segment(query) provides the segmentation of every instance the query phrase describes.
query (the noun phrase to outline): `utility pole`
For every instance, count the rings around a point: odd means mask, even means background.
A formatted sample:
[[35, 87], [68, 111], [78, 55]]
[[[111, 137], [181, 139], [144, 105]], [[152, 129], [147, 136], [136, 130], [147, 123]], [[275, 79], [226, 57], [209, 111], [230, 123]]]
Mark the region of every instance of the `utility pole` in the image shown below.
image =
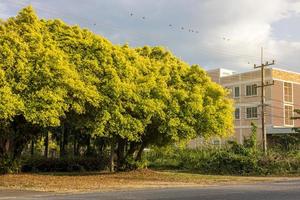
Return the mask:
[[261, 88], [261, 119], [262, 131], [263, 149], [263, 150], [266, 155], [267, 149], [267, 136], [265, 126], [265, 107], [267, 106], [265, 103], [265, 87], [274, 85], [274, 79], [272, 83], [265, 83], [265, 67], [276, 64], [275, 63], [274, 59], [270, 64], [269, 62], [263, 63], [263, 47], [261, 47], [261, 65], [259, 66], [254, 65], [254, 67], [255, 69], [260, 68], [261, 70], [261, 85], [256, 87]]

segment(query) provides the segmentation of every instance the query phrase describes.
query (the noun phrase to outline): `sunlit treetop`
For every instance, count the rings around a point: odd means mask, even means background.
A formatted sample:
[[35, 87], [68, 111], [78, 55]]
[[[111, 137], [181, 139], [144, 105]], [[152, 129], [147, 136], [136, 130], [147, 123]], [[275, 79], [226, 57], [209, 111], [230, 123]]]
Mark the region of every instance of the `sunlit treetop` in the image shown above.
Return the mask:
[[196, 65], [190, 66], [162, 47], [150, 47], [132, 48], [128, 45], [119, 46], [113, 44], [102, 36], [97, 35], [86, 29], [82, 29], [78, 26], [70, 26], [59, 20], [40, 20], [30, 6], [20, 11], [18, 15], [0, 23], [0, 95], [0, 119], [9, 120], [14, 120], [14, 116], [21, 115], [30, 123], [39, 125], [43, 127], [60, 125], [64, 122], [76, 120], [75, 124], [89, 129], [92, 135], [112, 138], [119, 137], [129, 141], [142, 142], [149, 144], [166, 144], [183, 140], [188, 140], [197, 136], [226, 135], [231, 133], [233, 128], [232, 103], [227, 96], [227, 92], [220, 86], [212, 82], [203, 69]]

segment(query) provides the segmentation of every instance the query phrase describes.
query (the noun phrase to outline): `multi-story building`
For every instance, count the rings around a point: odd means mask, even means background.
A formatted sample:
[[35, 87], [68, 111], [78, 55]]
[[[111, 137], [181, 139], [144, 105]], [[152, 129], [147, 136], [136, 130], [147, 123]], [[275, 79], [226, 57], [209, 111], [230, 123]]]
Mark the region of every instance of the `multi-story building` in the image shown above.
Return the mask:
[[[261, 74], [260, 70], [255, 70], [243, 73], [237, 73], [233, 71], [224, 69], [207, 70], [207, 73], [211, 76], [212, 80], [220, 84], [229, 90], [235, 103], [235, 110], [234, 114], [235, 120], [235, 138], [239, 143], [243, 142], [244, 138], [249, 137], [251, 130], [251, 122], [254, 122], [258, 128], [258, 139], [262, 139], [261, 124], [261, 89], [258, 87], [261, 83]], [[293, 127], [300, 127], [300, 120], [294, 120], [290, 119], [294, 116], [294, 109], [300, 109], [300, 73], [273, 68], [267, 68], [265, 71], [265, 81], [270, 83], [274, 81], [274, 85], [265, 88], [265, 100], [266, 104], [265, 113], [265, 122], [267, 137], [269, 140], [273, 135], [293, 133]]]

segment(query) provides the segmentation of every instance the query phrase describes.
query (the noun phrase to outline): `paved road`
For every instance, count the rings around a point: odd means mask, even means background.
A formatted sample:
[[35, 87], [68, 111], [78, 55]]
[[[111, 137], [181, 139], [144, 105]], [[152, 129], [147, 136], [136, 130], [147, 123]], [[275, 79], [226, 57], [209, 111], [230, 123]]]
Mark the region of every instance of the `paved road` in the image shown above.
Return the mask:
[[290, 181], [288, 182], [262, 183], [258, 184], [246, 185], [216, 186], [212, 187], [190, 188], [155, 189], [133, 191], [103, 192], [80, 194], [74, 194], [60, 195], [51, 193], [31, 192], [26, 191], [0, 190], [0, 200], [22, 199], [23, 200], [35, 200], [39, 199], [48, 200], [300, 200], [300, 181]]

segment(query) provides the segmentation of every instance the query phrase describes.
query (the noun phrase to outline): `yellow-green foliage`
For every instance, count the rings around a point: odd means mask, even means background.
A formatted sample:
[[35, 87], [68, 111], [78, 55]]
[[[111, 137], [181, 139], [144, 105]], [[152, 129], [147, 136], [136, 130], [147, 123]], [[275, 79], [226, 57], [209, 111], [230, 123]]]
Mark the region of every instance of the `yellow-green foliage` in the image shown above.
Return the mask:
[[37, 125], [41, 127], [53, 127], [60, 126], [63, 121], [72, 121], [76, 127], [84, 127], [89, 129], [93, 135], [108, 137], [118, 136], [129, 141], [144, 141], [148, 144], [164, 144], [193, 138], [199, 135], [206, 136], [216, 135], [225, 136], [233, 132], [232, 103], [227, 97], [226, 91], [221, 87], [210, 80], [204, 70], [197, 66], [190, 66], [173, 55], [168, 51], [160, 47], [131, 48], [127, 45], [121, 46], [114, 45], [104, 38], [78, 26], [70, 26], [59, 20], [39, 20], [31, 7], [26, 7], [16, 16], [0, 23], [0, 119], [13, 122], [15, 116], [23, 116], [28, 123]]
[[[8, 94], [12, 92], [18, 101], [19, 109], [16, 108], [15, 113], [23, 115], [29, 122], [43, 126], [58, 126], [60, 123], [60, 119], [68, 110], [73, 109], [78, 112], [83, 112], [85, 102], [91, 103], [95, 102], [99, 99], [99, 95], [94, 86], [83, 80], [76, 68], [70, 61], [70, 57], [59, 48], [58, 42], [52, 39], [51, 32], [47, 31], [47, 23], [39, 20], [30, 7], [22, 10], [17, 17], [9, 19], [1, 25], [0, 34], [0, 65], [6, 81], [10, 88], [6, 90]], [[4, 113], [7, 117], [13, 115]], [[2, 106], [6, 108], [11, 106]]]

